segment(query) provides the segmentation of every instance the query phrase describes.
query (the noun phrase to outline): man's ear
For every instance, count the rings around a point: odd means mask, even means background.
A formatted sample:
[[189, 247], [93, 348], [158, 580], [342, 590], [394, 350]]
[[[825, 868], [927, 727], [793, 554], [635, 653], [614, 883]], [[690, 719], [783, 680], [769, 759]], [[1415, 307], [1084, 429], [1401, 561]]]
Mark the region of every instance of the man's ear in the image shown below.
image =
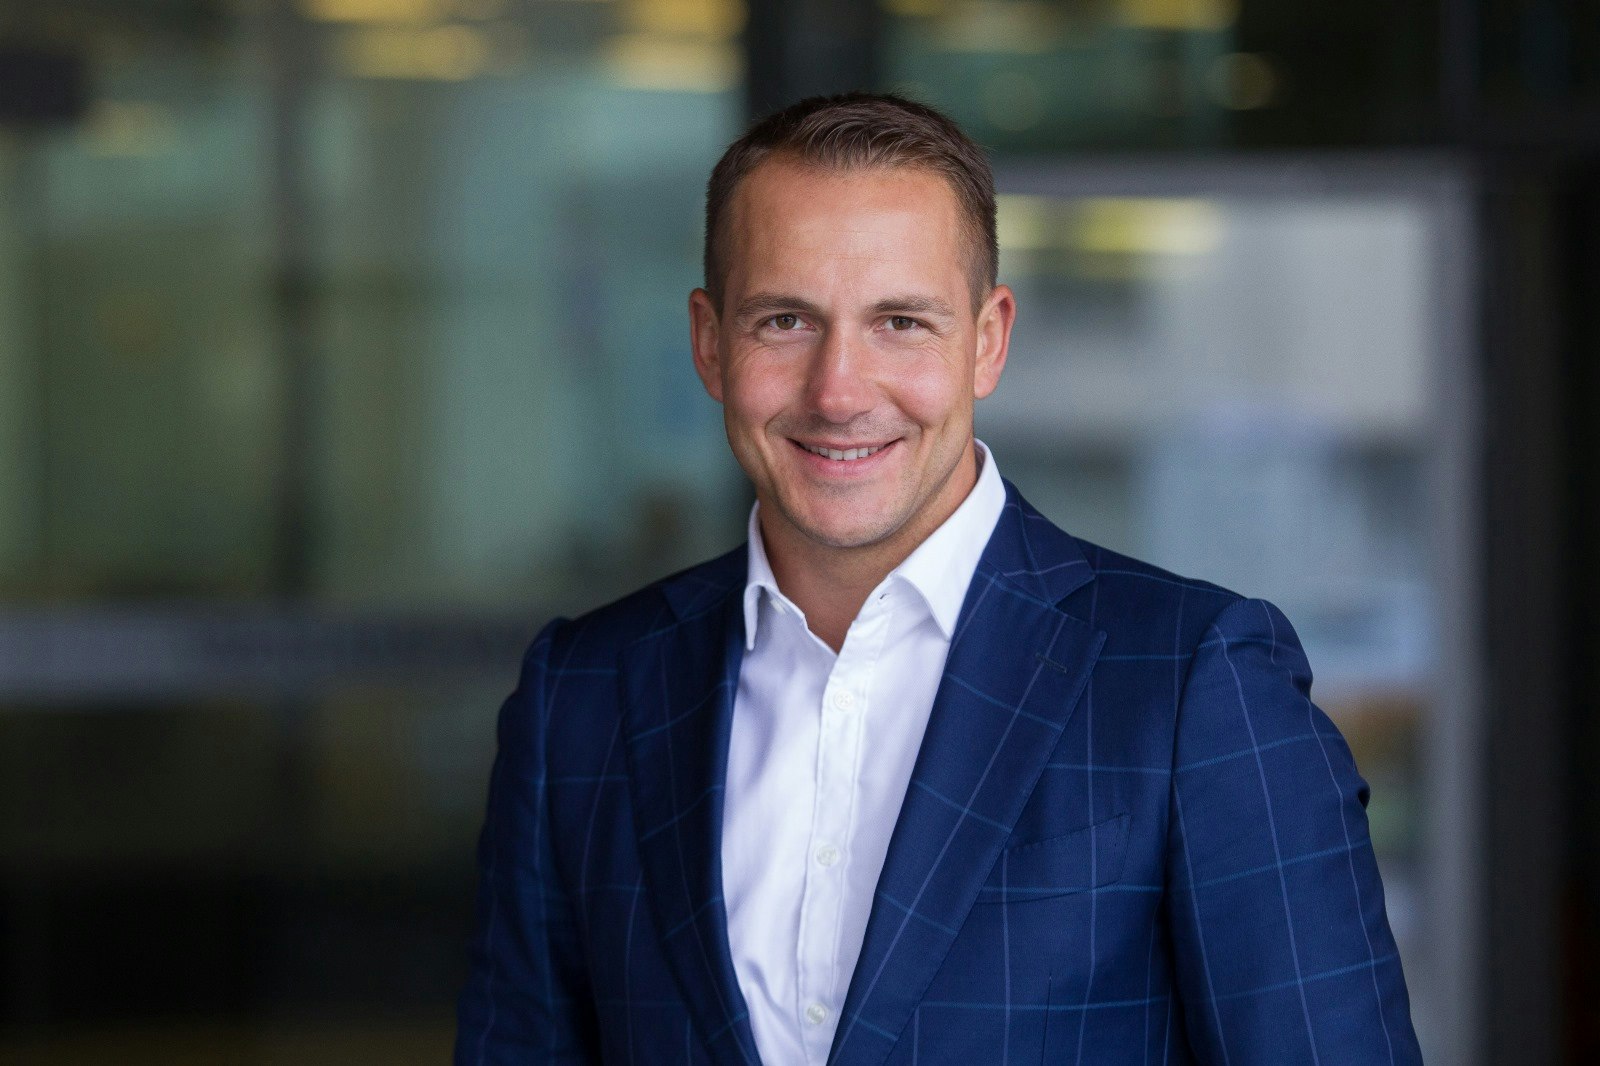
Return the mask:
[[709, 294], [702, 288], [697, 288], [689, 296], [689, 309], [692, 351], [695, 368], [708, 395], [718, 403], [723, 403], [723, 396], [719, 342], [720, 326], [717, 310]]
[[981, 399], [987, 397], [997, 387], [1007, 359], [1010, 337], [1016, 314], [1016, 299], [1008, 285], [996, 285], [977, 315], [977, 348], [974, 373], [974, 398]]

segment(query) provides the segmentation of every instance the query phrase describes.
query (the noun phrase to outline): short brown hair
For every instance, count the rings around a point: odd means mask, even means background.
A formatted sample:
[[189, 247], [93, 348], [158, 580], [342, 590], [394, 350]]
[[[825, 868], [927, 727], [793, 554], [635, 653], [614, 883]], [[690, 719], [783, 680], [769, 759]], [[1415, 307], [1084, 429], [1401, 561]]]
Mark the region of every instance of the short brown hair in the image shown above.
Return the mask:
[[998, 254], [993, 173], [985, 153], [953, 121], [932, 108], [893, 94], [854, 92], [840, 95], [810, 97], [760, 120], [730, 146], [713, 169], [707, 188], [704, 256], [705, 288], [720, 309], [726, 272], [726, 236], [723, 232], [726, 210], [740, 182], [766, 158], [778, 154], [804, 165], [843, 170], [880, 167], [922, 168], [945, 177], [957, 199], [971, 253], [968, 266], [975, 308], [996, 284]]

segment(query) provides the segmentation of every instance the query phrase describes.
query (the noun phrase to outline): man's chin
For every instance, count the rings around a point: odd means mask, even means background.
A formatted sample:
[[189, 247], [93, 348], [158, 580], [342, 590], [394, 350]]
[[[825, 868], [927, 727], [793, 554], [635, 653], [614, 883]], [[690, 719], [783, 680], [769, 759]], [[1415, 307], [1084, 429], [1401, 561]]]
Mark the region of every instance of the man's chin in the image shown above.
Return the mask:
[[869, 548], [887, 539], [887, 535], [876, 531], [865, 531], [853, 530], [836, 532], [820, 530], [804, 531], [810, 541], [823, 548], [840, 551]]
[[813, 516], [791, 523], [807, 540], [819, 546], [836, 550], [869, 548], [891, 538], [902, 524], [885, 516], [873, 522], [858, 514], [833, 518]]

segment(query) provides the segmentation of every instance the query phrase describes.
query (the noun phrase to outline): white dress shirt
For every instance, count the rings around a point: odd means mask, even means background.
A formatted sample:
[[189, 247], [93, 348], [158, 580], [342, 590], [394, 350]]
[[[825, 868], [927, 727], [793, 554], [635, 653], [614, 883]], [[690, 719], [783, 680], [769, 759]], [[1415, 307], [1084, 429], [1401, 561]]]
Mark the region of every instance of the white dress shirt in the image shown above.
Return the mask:
[[1005, 491], [992, 457], [979, 442], [980, 478], [956, 511], [870, 593], [836, 654], [809, 630], [802, 613], [778, 588], [762, 543], [756, 505], [749, 518], [748, 578], [743, 600], [746, 639], [731, 728], [721, 849], [728, 932], [733, 961], [760, 1057], [767, 1066], [825, 1062], [861, 946], [877, 883], [924, 733], [958, 615], [976, 566], [1005, 505]]

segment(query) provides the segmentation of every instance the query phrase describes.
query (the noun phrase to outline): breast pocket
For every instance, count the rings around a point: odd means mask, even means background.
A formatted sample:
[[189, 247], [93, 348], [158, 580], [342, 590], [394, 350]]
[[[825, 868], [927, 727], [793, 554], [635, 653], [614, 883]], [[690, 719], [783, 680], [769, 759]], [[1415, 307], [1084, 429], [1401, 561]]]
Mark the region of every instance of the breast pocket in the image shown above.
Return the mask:
[[1042, 840], [1017, 845], [1002, 851], [977, 898], [978, 904], [1009, 903], [1049, 898], [1082, 892], [1116, 882], [1121, 876], [1130, 815], [1123, 813], [1082, 828]]

